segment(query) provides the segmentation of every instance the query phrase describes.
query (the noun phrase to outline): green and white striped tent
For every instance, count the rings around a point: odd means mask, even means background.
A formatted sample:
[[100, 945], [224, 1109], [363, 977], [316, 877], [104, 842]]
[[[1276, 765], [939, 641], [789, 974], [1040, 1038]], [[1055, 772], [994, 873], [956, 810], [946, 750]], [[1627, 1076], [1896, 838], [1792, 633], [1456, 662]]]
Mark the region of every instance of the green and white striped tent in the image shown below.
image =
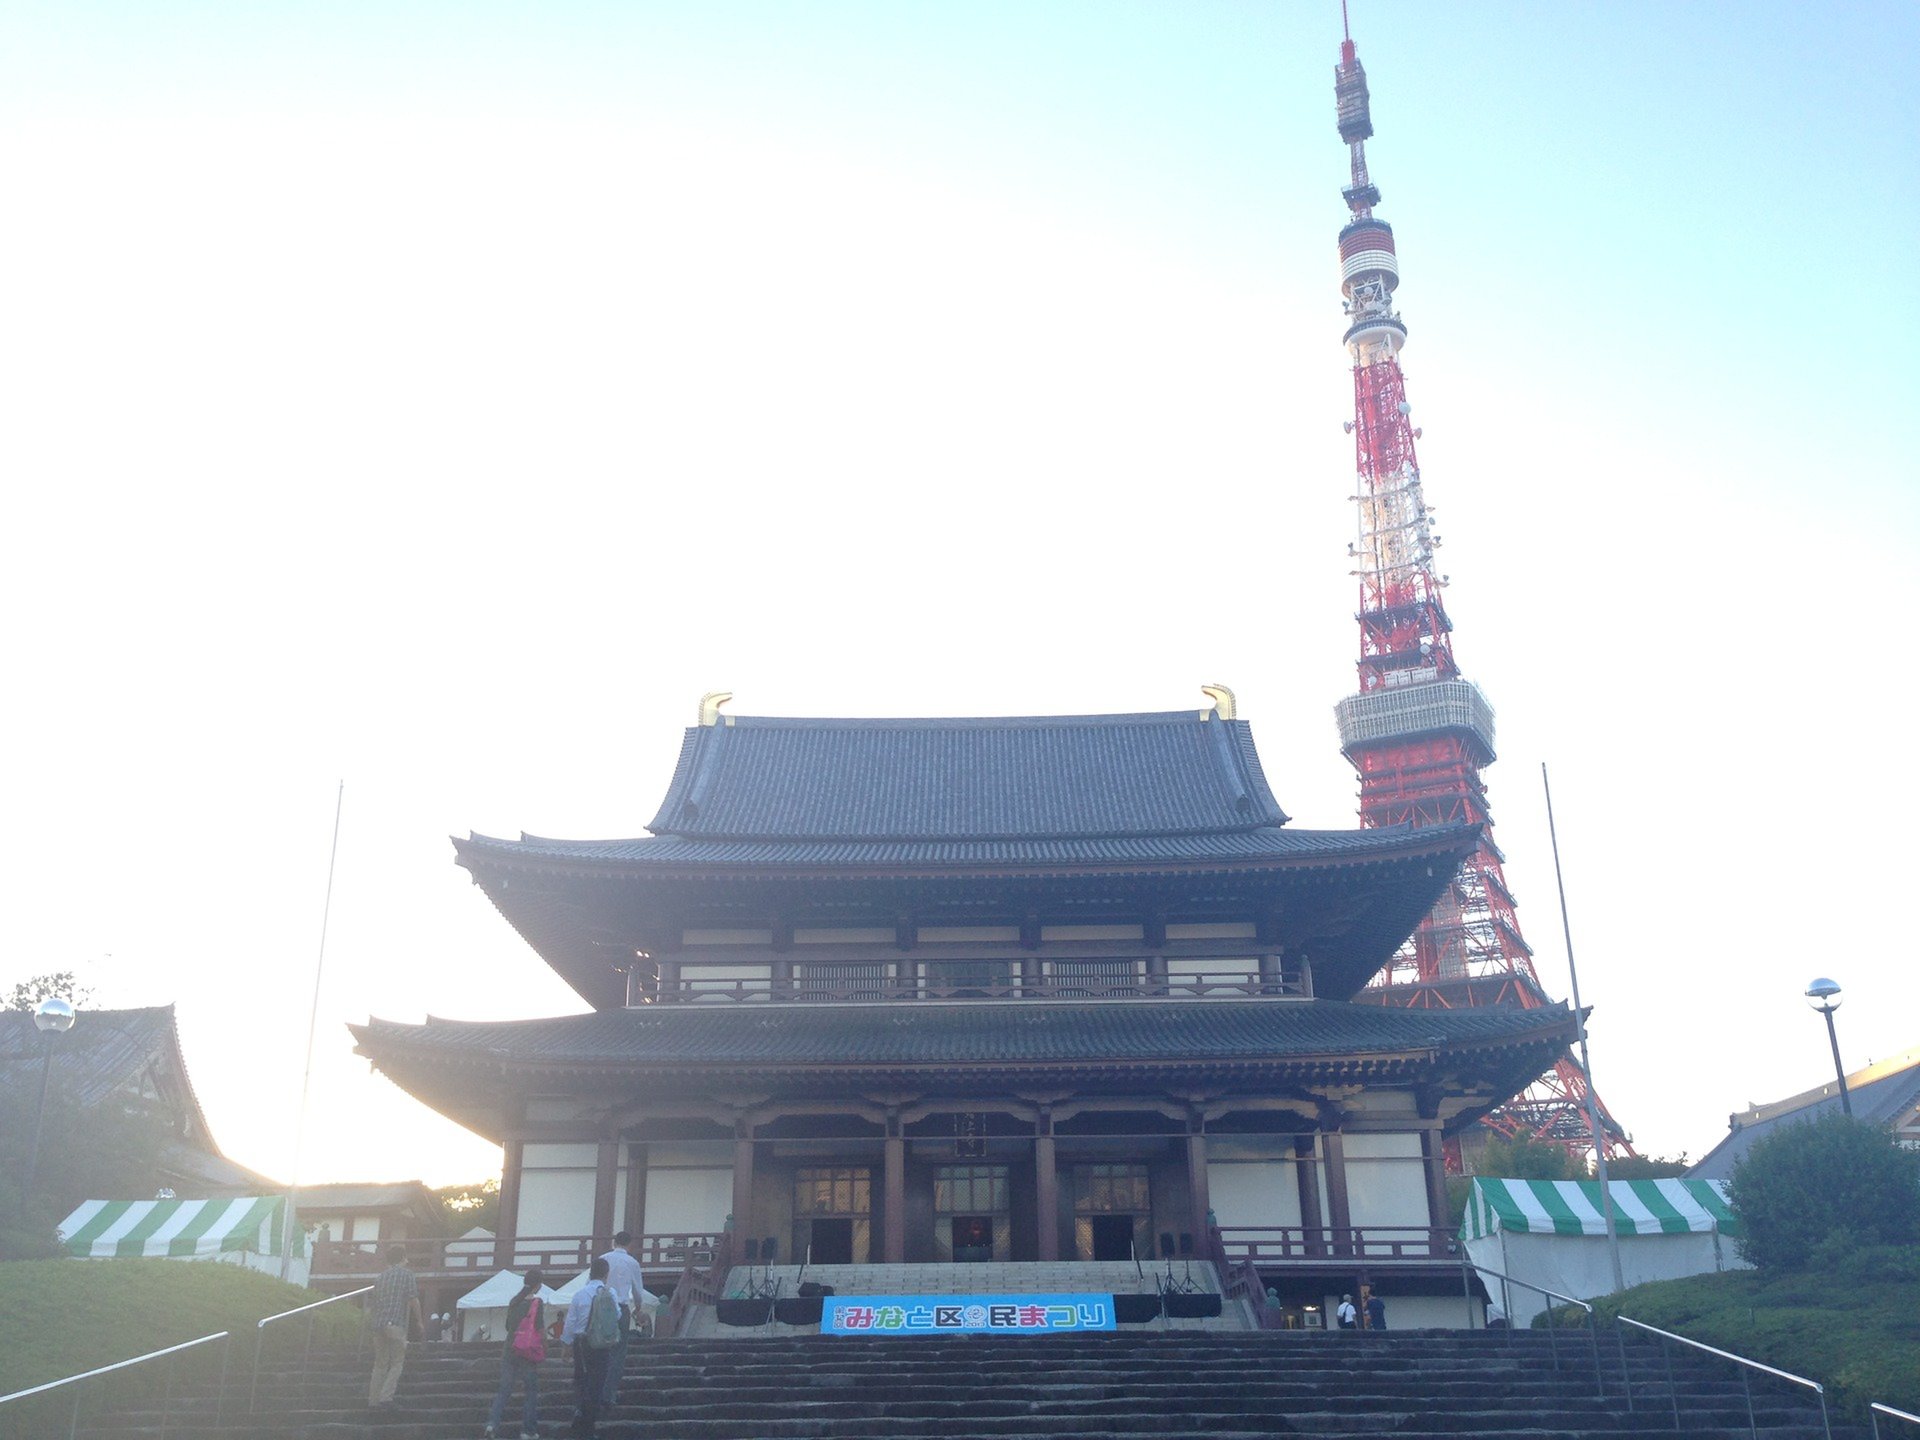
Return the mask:
[[[284, 1197], [246, 1197], [196, 1200], [110, 1201], [91, 1200], [81, 1203], [59, 1226], [62, 1241], [70, 1255], [89, 1258], [141, 1257], [198, 1259], [280, 1254]], [[295, 1233], [295, 1254], [304, 1254], [304, 1236]]]
[[[1483, 1179], [1475, 1178], [1461, 1232], [1462, 1240], [1473, 1240], [1501, 1231], [1566, 1235], [1606, 1235], [1599, 1182]], [[1740, 1228], [1718, 1182], [1673, 1178], [1609, 1182], [1617, 1235], [1634, 1236], [1714, 1232], [1737, 1236]]]
[[[1613, 1273], [1598, 1182], [1474, 1178], [1459, 1236], [1490, 1297], [1503, 1308], [1514, 1325], [1524, 1326], [1548, 1304], [1535, 1286], [1584, 1301], [1613, 1291]], [[1619, 1242], [1621, 1272], [1627, 1285], [1739, 1267], [1741, 1263], [1723, 1236], [1737, 1236], [1740, 1229], [1719, 1181], [1664, 1179], [1610, 1182], [1609, 1190]]]

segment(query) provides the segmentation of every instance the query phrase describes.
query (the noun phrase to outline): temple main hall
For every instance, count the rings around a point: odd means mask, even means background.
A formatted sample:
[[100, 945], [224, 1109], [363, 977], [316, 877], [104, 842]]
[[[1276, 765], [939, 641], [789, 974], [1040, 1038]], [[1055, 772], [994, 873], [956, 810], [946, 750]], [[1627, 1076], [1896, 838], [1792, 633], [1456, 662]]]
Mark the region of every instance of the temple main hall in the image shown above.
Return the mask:
[[373, 1020], [355, 1029], [360, 1054], [424, 1103], [503, 1147], [499, 1264], [545, 1244], [602, 1246], [623, 1228], [653, 1257], [674, 1237], [735, 1234], [796, 1265], [1144, 1260], [1175, 1250], [1252, 1267], [1290, 1315], [1314, 1317], [1360, 1274], [1401, 1296], [1402, 1323], [1421, 1323], [1422, 1296], [1458, 1324], [1460, 1277], [1446, 1205], [1443, 1142], [1523, 1088], [1567, 1050], [1575, 1025], [1568, 1009], [1402, 1010], [1352, 1000], [1392, 956], [1479, 841], [1472, 824], [1312, 831], [1288, 823], [1229, 691], [1210, 687], [1204, 707], [1166, 713], [967, 719], [789, 719], [730, 715], [711, 697], [686, 735], [658, 812], [639, 839], [456, 839], [457, 861], [537, 954], [592, 1007], [586, 1014], [482, 1022]]

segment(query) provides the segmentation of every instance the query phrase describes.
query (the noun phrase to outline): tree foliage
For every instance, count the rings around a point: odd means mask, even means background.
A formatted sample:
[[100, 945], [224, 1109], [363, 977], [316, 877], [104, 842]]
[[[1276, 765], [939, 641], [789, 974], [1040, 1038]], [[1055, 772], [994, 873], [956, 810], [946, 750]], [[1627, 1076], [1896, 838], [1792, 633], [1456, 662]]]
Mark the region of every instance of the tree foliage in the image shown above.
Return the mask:
[[32, 1193], [25, 1191], [26, 1172], [35, 1137], [38, 1083], [15, 1085], [0, 1092], [0, 1259], [32, 1258], [56, 1253], [56, 1226], [79, 1202], [89, 1199], [150, 1199], [160, 1186], [159, 1159], [171, 1133], [165, 1118], [148, 1105], [113, 1100], [85, 1108], [61, 1088], [57, 1066], [45, 1106]]
[[446, 1227], [443, 1233], [450, 1236], [460, 1235], [477, 1226], [498, 1233], [499, 1179], [493, 1178], [481, 1182], [439, 1187], [433, 1191], [446, 1216]]
[[1626, 1156], [1608, 1161], [1609, 1180], [1639, 1180], [1683, 1177], [1690, 1167], [1686, 1152], [1674, 1157], [1644, 1156]]
[[1741, 1221], [1740, 1255], [1758, 1268], [1789, 1270], [1828, 1265], [1834, 1258], [1862, 1245], [1909, 1245], [1920, 1241], [1920, 1152], [1900, 1146], [1888, 1128], [1864, 1123], [1842, 1114], [1833, 1114], [1787, 1126], [1757, 1142], [1735, 1166], [1729, 1184], [1729, 1202]]
[[75, 972], [64, 970], [33, 976], [15, 985], [9, 995], [3, 1008], [9, 1011], [32, 1012], [44, 1000], [50, 998], [65, 998], [78, 1007], [84, 1007], [92, 1002], [93, 996], [92, 988], [79, 985]]
[[1582, 1180], [1590, 1178], [1583, 1163], [1564, 1147], [1525, 1136], [1505, 1137], [1496, 1136], [1488, 1141], [1474, 1167], [1476, 1173], [1492, 1178], [1538, 1180]]

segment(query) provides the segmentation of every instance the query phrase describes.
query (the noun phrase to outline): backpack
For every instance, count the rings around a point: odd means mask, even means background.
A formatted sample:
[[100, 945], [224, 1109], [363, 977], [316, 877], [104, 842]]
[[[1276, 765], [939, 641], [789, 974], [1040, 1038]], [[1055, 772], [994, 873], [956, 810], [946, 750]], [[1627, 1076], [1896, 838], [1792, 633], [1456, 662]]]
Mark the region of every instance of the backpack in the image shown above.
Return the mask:
[[530, 1301], [527, 1310], [512, 1336], [510, 1344], [512, 1352], [523, 1359], [537, 1363], [545, 1359], [545, 1339], [540, 1325], [542, 1302], [536, 1297]]
[[597, 1350], [611, 1349], [618, 1343], [620, 1336], [617, 1308], [610, 1292], [603, 1286], [594, 1296], [591, 1302], [583, 1337], [588, 1347]]

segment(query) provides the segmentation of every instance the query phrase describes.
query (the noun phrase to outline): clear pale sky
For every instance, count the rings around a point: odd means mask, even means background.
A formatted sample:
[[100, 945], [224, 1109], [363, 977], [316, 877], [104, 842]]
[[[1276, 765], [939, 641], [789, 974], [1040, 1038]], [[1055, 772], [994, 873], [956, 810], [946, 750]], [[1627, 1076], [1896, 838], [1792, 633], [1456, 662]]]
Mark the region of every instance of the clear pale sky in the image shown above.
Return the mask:
[[[73, 967], [107, 1005], [176, 1003], [192, 1076], [224, 1149], [276, 1177], [289, 1173], [337, 780], [346, 798], [302, 1178], [461, 1181], [497, 1173], [497, 1152], [406, 1098], [350, 1053], [349, 1020], [544, 1015], [579, 1007], [452, 863], [449, 833], [631, 836], [652, 816], [701, 692], [728, 687], [744, 714], [1025, 714], [1197, 708], [1203, 681], [1236, 686], [1282, 804], [1305, 826], [1357, 824], [1331, 707], [1354, 683], [1350, 399], [1335, 251], [1346, 159], [1331, 109], [1338, 4], [1028, 0], [1017, 3], [116, 4], [63, 0], [0, 10], [0, 462], [8, 731], [0, 980]], [[1920, 536], [1913, 426], [1920, 6], [1354, 2], [1353, 26], [1374, 90], [1373, 170], [1402, 255], [1407, 374], [1462, 662], [1499, 711], [1496, 832], [1547, 989], [1569, 993], [1539, 777], [1550, 763], [1598, 1087], [1644, 1151], [1705, 1153], [1733, 1110], [1830, 1079], [1825, 1033], [1799, 994], [1820, 973], [1847, 987], [1838, 1030], [1849, 1067], [1920, 1044], [1913, 943], [1915, 657], [1908, 630]]]

